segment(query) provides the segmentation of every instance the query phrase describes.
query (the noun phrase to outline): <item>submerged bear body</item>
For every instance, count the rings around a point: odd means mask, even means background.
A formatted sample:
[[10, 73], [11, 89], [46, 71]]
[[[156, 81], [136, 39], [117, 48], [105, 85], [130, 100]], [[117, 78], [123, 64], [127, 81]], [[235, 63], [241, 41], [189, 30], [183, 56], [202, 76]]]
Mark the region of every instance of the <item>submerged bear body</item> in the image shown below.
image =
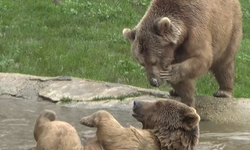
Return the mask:
[[126, 149], [141, 150], [194, 150], [198, 143], [199, 137], [199, 126], [200, 116], [197, 114], [195, 109], [177, 101], [171, 100], [162, 100], [153, 102], [135, 101], [133, 109], [133, 117], [143, 124], [143, 129], [140, 129], [132, 127], [127, 128], [122, 126], [111, 114], [104, 110], [100, 110], [96, 112], [89, 116], [83, 117], [80, 121], [80, 123], [86, 126], [93, 127], [97, 127], [96, 135], [96, 139], [95, 143], [87, 143], [89, 149], [97, 145], [101, 145], [101, 148], [95, 150], [102, 150], [100, 149], [111, 150], [122, 150]]
[[39, 116], [36, 121], [34, 128], [34, 137], [37, 143], [35, 148], [33, 149], [36, 150], [83, 150], [83, 147], [81, 143], [80, 137], [79, 137], [77, 132], [73, 126], [66, 122], [62, 121], [56, 120], [56, 114], [54, 111], [50, 110], [44, 110]]

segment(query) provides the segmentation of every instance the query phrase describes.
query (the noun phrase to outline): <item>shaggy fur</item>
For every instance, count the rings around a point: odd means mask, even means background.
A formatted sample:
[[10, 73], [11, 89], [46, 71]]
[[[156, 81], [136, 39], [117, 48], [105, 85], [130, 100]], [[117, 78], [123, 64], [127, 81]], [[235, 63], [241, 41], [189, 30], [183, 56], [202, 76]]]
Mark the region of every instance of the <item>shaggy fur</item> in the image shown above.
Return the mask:
[[194, 150], [198, 143], [199, 135], [199, 124], [200, 118], [195, 109], [177, 101], [171, 100], [160, 100], [162, 101], [150, 102], [134, 101], [133, 113], [134, 111], [133, 115], [137, 120], [143, 124], [143, 129], [150, 129], [153, 134], [158, 138], [161, 144], [161, 150]]
[[100, 110], [89, 116], [85, 117], [83, 117], [80, 121], [80, 123], [86, 126], [92, 127], [96, 127], [97, 129], [96, 134], [98, 142], [102, 145], [103, 149], [108, 150], [133, 150], [160, 150], [160, 146], [159, 142], [155, 136], [149, 131], [147, 130], [137, 129], [133, 127], [127, 128], [125, 128], [119, 124], [115, 118], [108, 112], [104, 110]]
[[106, 111], [102, 110], [98, 111], [90, 116], [84, 117], [80, 120], [80, 123], [86, 126], [93, 127], [97, 127], [96, 137], [97, 135], [97, 140], [92, 143], [87, 143], [89, 148], [96, 146], [95, 144], [100, 144], [103, 146], [95, 150], [101, 150], [101, 148], [108, 150], [120, 150], [124, 149], [145, 150], [157, 149], [166, 150], [194, 150], [198, 143], [199, 133], [199, 124], [200, 118], [194, 109], [186, 105], [176, 101], [170, 100], [163, 100], [165, 101], [149, 102], [145, 102], [135, 101], [133, 109], [133, 115], [137, 120], [143, 124], [143, 129], [137, 129], [133, 127], [127, 128], [122, 127], [112, 115]]
[[56, 121], [56, 115], [54, 111], [48, 110], [44, 110], [40, 115], [36, 121], [34, 129], [34, 137], [37, 143], [35, 148], [33, 149], [36, 150], [83, 150], [83, 148], [79, 137], [74, 127], [69, 124], [66, 122], [60, 121]]
[[123, 35], [132, 41], [132, 54], [146, 70], [148, 79], [152, 86], [160, 86], [165, 79], [174, 89], [169, 93], [174, 96], [180, 95], [182, 102], [190, 106], [195, 106], [194, 95], [194, 87], [193, 83], [196, 78], [203, 75], [209, 70], [213, 72], [219, 84], [219, 90], [213, 94], [217, 97], [233, 97], [234, 69], [234, 61], [242, 36], [242, 15], [240, 5], [238, 0], [152, 0], [151, 4], [144, 16], [134, 29], [124, 28]]

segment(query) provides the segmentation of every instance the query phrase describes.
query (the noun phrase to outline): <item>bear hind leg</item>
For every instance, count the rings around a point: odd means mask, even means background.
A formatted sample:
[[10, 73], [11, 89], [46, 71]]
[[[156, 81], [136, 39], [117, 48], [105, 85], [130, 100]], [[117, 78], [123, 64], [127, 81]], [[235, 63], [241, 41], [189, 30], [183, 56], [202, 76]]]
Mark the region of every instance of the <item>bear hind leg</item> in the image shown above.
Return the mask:
[[219, 85], [219, 90], [214, 93], [213, 95], [214, 97], [218, 97], [231, 98], [233, 96], [233, 92], [234, 74], [234, 62], [232, 62], [226, 65], [221, 65], [213, 71], [216, 79]]
[[212, 70], [219, 85], [219, 90], [213, 94], [215, 98], [216, 97], [229, 97], [227, 98], [233, 97], [233, 93], [234, 75], [234, 61], [236, 53], [239, 48], [240, 43], [242, 36], [242, 25], [241, 20], [237, 20], [239, 21], [235, 21], [234, 27], [232, 32], [232, 36], [228, 46], [227, 47], [224, 57], [219, 61], [221, 62], [215, 65]]

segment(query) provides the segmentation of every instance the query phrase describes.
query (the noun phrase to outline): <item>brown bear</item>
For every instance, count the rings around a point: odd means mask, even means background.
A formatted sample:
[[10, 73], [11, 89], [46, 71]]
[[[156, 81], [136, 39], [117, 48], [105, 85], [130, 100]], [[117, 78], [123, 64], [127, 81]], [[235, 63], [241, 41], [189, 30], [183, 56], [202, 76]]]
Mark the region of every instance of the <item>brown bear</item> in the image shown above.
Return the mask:
[[213, 94], [216, 97], [232, 97], [233, 93], [234, 73], [234, 59], [242, 37], [242, 15], [240, 5], [238, 0], [152, 0], [150, 6], [141, 20], [134, 29], [125, 28], [122, 34], [133, 42], [131, 48], [132, 54], [141, 65], [145, 68], [149, 82], [153, 86], [160, 86], [165, 79], [173, 88], [169, 94], [175, 96], [179, 95], [182, 102], [190, 106], [195, 106], [194, 97], [194, 79], [204, 74], [209, 70], [213, 72], [219, 85], [219, 90]]
[[[165, 101], [149, 102], [142, 102], [138, 101], [134, 102], [133, 112], [133, 116], [139, 121], [143, 123], [143, 129], [139, 129], [132, 127], [126, 128], [120, 125], [119, 123], [111, 114], [104, 110], [100, 110], [89, 116], [83, 117], [80, 121], [80, 123], [86, 126], [92, 127], [96, 127], [97, 129], [96, 133], [97, 139], [96, 143], [101, 144], [103, 149], [108, 150], [118, 149], [151, 150], [174, 150], [178, 149], [183, 150], [193, 150], [196, 146], [198, 142], [199, 134], [199, 124], [200, 118], [195, 109], [188, 106], [179, 102], [172, 100], [163, 100]], [[90, 148], [92, 144], [88, 144]]]
[[35, 148], [33, 149], [36, 150], [83, 150], [82, 144], [77, 132], [76, 132], [75, 128], [66, 122], [60, 121], [56, 121], [56, 115], [54, 111], [48, 110], [44, 110], [40, 115], [36, 121], [34, 129], [34, 137], [37, 143]]
[[157, 139], [152, 133], [147, 130], [137, 129], [133, 127], [127, 128], [125, 128], [119, 124], [119, 122], [108, 112], [104, 110], [100, 110], [89, 116], [85, 117], [83, 117], [80, 121], [80, 123], [86, 126], [93, 127], [97, 127], [96, 135], [97, 137], [98, 142], [102, 145], [103, 149], [108, 150], [115, 150], [132, 149], [137, 150], [135, 149], [142, 150], [160, 150], [159, 143]]
[[133, 112], [133, 117], [143, 124], [143, 129], [149, 129], [159, 140], [161, 144], [161, 150], [194, 150], [198, 143], [199, 137], [199, 126], [200, 116], [197, 114], [195, 109], [177, 101], [173, 100], [162, 100], [153, 102], [145, 101], [134, 101]]

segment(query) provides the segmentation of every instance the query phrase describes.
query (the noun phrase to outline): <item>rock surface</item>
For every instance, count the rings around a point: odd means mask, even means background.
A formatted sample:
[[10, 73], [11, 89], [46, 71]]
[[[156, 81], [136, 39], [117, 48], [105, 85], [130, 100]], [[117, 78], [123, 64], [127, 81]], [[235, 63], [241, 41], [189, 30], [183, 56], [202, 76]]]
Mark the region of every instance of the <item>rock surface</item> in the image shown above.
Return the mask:
[[[12, 97], [29, 100], [37, 100], [42, 99], [51, 101], [64, 106], [70, 107], [93, 108], [114, 108], [131, 110], [134, 100], [146, 100], [153, 101], [155, 100], [171, 98], [167, 92], [146, 89], [125, 85], [112, 83], [100, 82], [78, 78], [64, 77], [41, 77], [28, 75], [9, 73], [0, 73], [0, 97]], [[212, 121], [216, 123], [221, 123], [250, 124], [250, 100], [241, 98], [239, 99], [217, 98], [205, 96], [198, 96], [196, 99], [196, 108], [203, 121]]]

